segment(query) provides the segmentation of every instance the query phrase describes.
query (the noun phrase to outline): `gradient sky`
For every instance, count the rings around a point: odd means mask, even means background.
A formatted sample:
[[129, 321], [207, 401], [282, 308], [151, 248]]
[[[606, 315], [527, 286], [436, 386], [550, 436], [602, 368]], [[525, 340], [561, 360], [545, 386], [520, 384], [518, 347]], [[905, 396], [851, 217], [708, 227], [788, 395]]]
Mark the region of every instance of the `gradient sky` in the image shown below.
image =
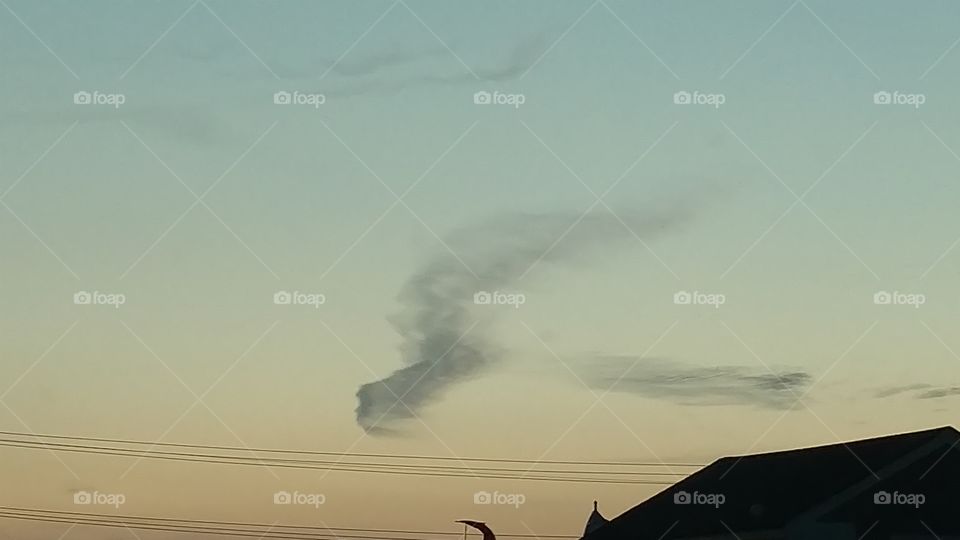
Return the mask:
[[[0, 1], [0, 317], [0, 426], [3, 430], [283, 448], [507, 458], [708, 462], [723, 455], [817, 444], [947, 424], [956, 418], [960, 343], [952, 331], [959, 312], [960, 140], [958, 4], [951, 2], [749, 2], [731, 6], [700, 2], [453, 2], [47, 1]], [[613, 516], [656, 492], [656, 487], [311, 473], [154, 462], [118, 459], [0, 448], [1, 505], [70, 510], [77, 489], [126, 493], [125, 514], [454, 530], [452, 519], [483, 518], [503, 531], [579, 534], [594, 498]], [[528, 223], [518, 234], [540, 226], [534, 215], [551, 214], [572, 224], [586, 211], [614, 212], [625, 228], [588, 235], [557, 261], [548, 256], [503, 289], [526, 295], [524, 306], [471, 306], [469, 311], [501, 358], [416, 411], [420, 418], [391, 424], [396, 436], [368, 435], [355, 423], [356, 389], [402, 367], [402, 338], [390, 320], [404, 313], [403, 287], [433, 261], [468, 264], [487, 256], [456, 240], [458, 231], [500, 245], [495, 223]], [[601, 370], [636, 362], [684, 379], [660, 386], [639, 380], [603, 394]], [[748, 381], [772, 373], [797, 373], [802, 404], [776, 407]], [[740, 369], [730, 403], [714, 398], [690, 368]], [[270, 495], [280, 489], [323, 492], [328, 502], [318, 510], [274, 506]], [[49, 538], [67, 528], [4, 522], [0, 532], [8, 538]], [[525, 494], [521, 508], [473, 505], [477, 490]], [[320, 308], [273, 304], [278, 289], [324, 294]], [[123, 307], [74, 305], [77, 291], [122, 293]], [[276, 91], [325, 94], [321, 107], [273, 104]], [[674, 304], [678, 290], [725, 295], [722, 307]], [[123, 106], [74, 105], [77, 91], [124, 94]], [[523, 106], [475, 105], [477, 90], [524, 95]], [[724, 95], [722, 107], [673, 104], [677, 91]], [[878, 290], [925, 295], [923, 306], [874, 304]], [[923, 106], [874, 104], [877, 91], [923, 95]], [[66, 538], [129, 537], [129, 532], [76, 528]], [[663, 230], [626, 230], [651, 215], [670, 218]], [[904, 385], [931, 385], [878, 398]], [[562, 251], [574, 233], [546, 246]]]

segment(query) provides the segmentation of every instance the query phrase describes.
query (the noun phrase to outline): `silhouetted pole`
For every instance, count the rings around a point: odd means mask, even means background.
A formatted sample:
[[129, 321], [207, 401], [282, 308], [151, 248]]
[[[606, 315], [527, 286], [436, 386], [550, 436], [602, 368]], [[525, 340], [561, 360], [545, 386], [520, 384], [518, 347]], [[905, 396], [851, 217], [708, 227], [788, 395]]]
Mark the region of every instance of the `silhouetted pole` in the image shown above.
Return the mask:
[[480, 531], [483, 535], [483, 540], [496, 540], [496, 537], [492, 530], [483, 522], [474, 521], [466, 520], [457, 520], [457, 522], [462, 523], [466, 525], [474, 528]]

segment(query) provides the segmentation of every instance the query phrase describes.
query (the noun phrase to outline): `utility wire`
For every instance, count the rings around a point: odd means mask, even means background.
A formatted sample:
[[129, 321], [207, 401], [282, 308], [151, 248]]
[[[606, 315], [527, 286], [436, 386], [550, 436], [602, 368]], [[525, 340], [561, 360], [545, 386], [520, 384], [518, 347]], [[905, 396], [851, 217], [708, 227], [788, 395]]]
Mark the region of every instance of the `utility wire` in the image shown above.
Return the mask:
[[[395, 529], [371, 529], [340, 527], [321, 527], [224, 521], [127, 516], [20, 508], [0, 506], [0, 518], [4, 518], [110, 527], [127, 527], [137, 529], [224, 535], [233, 536], [261, 536], [265, 538], [281, 538], [293, 540], [303, 540], [311, 538], [322, 538], [329, 539], [342, 538], [366, 540], [416, 540], [411, 538], [383, 536], [379, 533], [406, 535], [433, 536], [461, 536], [456, 532]], [[499, 534], [506, 538], [524, 538], [569, 539], [578, 537], [567, 535], [507, 534]], [[362, 534], [342, 534], [336, 531], [343, 531]]]
[[[518, 475], [477, 473], [471, 473], [469, 469], [453, 472], [400, 470], [385, 468], [340, 467], [333, 465], [319, 465], [280, 463], [274, 463], [267, 460], [246, 461], [231, 457], [218, 456], [216, 459], [202, 456], [180, 456], [130, 450], [109, 451], [83, 448], [57, 447], [49, 443], [38, 443], [24, 442], [23, 444], [9, 443], [0, 443], [0, 447], [47, 450], [51, 451], [152, 459], [183, 462], [249, 466], [273, 468], [284, 468], [314, 470], [325, 470], [377, 474], [386, 474], [431, 477], [498, 479], [584, 483], [655, 485], [671, 485], [675, 482], [637, 479], [636, 480], [570, 477], [539, 476], [526, 471], [517, 470]], [[368, 466], [379, 466], [373, 463]]]
[[688, 463], [640, 462], [562, 460], [548, 460], [458, 457], [397, 454], [354, 453], [323, 451], [253, 448], [164, 442], [142, 441], [125, 439], [28, 433], [9, 431], [0, 431], [0, 435], [49, 439], [64, 439], [80, 441], [172, 447], [266, 453], [317, 455], [340, 457], [384, 458], [445, 461], [538, 464], [617, 466], [680, 467], [698, 468], [706, 464]]
[[[442, 466], [425, 464], [381, 463], [314, 460], [266, 457], [268, 458], [229, 455], [157, 451], [149, 449], [142, 450], [138, 449], [91, 445], [82, 445], [62, 443], [50, 443], [38, 441], [28, 441], [0, 438], [0, 446], [8, 445], [18, 447], [27, 447], [22, 445], [47, 449], [70, 448], [89, 450], [98, 450], [124, 452], [129, 452], [135, 455], [145, 455], [150, 454], [189, 457], [251, 461], [262, 463], [291, 463], [315, 465], [360, 466], [370, 466], [403, 469], [417, 469], [451, 471], [505, 472], [526, 472], [528, 469], [507, 468]], [[668, 472], [581, 470], [559, 469], [546, 470], [542, 469], [530, 470], [530, 472], [567, 474], [623, 475], [676, 476], [684, 474]]]

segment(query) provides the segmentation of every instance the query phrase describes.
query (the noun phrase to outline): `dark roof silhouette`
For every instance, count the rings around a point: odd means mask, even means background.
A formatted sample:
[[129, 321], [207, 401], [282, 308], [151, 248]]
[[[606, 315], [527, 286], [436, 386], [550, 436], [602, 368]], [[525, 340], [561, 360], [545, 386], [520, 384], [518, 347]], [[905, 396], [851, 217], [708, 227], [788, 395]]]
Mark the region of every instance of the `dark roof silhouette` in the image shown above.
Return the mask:
[[593, 509], [587, 520], [584, 531], [583, 536], [587, 536], [609, 522], [607, 519], [602, 516], [598, 509], [598, 501], [593, 501]]
[[[589, 535], [589, 540], [608, 540], [624, 538], [679, 538], [703, 535], [728, 535], [736, 533], [782, 529], [795, 519], [814, 512], [830, 513], [839, 520], [837, 506], [851, 496], [883, 487], [885, 479], [905, 468], [917, 469], [917, 479], [928, 468], [939, 464], [945, 453], [954, 454], [953, 462], [960, 462], [960, 452], [948, 452], [960, 443], [960, 433], [951, 426], [823, 446], [720, 459], [631, 509]], [[684, 504], [674, 501], [683, 494], [723, 494], [723, 504]], [[936, 491], [930, 483], [944, 481], [930, 474], [924, 479], [928, 485], [924, 489]], [[960, 478], [953, 476], [949, 482], [954, 483]], [[960, 468], [950, 468], [960, 474]]]

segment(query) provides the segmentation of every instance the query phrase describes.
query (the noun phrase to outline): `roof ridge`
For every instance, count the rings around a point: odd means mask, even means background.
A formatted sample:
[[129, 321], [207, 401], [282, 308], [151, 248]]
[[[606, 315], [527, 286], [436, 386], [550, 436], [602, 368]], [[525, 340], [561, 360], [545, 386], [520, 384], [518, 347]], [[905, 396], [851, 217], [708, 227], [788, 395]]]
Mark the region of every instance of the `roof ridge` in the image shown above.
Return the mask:
[[952, 432], [960, 438], [960, 431], [951, 425], [945, 425], [939, 427], [877, 436], [868, 438], [855, 439], [826, 444], [815, 445], [791, 448], [789, 449], [725, 456], [719, 458], [706, 466], [708, 467], [727, 460], [737, 460], [750, 457], [767, 456], [797, 453], [812, 450], [855, 445], [899, 438], [909, 436], [913, 436], [927, 433], [931, 434], [939, 432], [945, 433]]
[[[885, 478], [900, 468], [930, 453], [934, 448], [944, 445], [960, 446], [960, 431], [951, 425], [824, 445], [758, 454], [722, 457], [696, 472], [655, 494], [610, 520], [608, 524], [595, 531], [596, 540], [609, 540], [641, 522], [667, 528], [674, 505], [671, 500], [681, 491], [710, 490], [727, 475], [721, 470], [733, 466], [741, 460], [751, 461], [756, 465], [740, 480], [729, 478], [742, 486], [760, 486], [758, 493], [766, 493], [762, 485], [771, 483], [766, 475], [770, 466], [792, 471], [787, 462], [795, 456], [804, 459], [803, 463], [808, 464], [824, 459], [827, 466], [835, 467], [839, 463], [846, 468], [851, 464], [836, 457], [847, 456], [848, 451], [860, 460], [856, 453], [862, 449], [872, 465], [866, 465], [862, 475], [845, 474], [834, 477], [829, 483], [829, 489], [814, 481], [806, 491], [799, 490], [791, 506], [765, 513], [761, 505], [758, 515], [764, 517], [754, 525], [763, 528], [783, 528], [787, 523], [811, 519], [841, 501], [860, 493], [881, 478]], [[747, 492], [734, 490], [733, 494], [748, 502], [742, 496]], [[797, 474], [787, 473], [787, 480], [796, 478]], [[776, 457], [772, 459], [763, 459], [771, 455]]]

